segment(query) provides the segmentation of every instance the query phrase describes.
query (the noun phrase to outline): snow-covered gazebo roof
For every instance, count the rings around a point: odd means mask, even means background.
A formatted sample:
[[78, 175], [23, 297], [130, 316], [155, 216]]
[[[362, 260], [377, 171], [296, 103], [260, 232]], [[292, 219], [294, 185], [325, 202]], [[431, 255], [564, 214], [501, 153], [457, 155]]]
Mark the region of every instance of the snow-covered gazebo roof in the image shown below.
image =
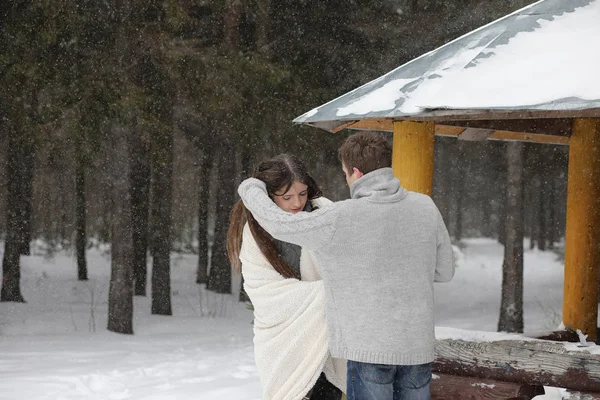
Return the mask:
[[293, 122], [311, 125], [332, 131], [338, 130], [354, 121], [375, 119], [396, 120], [404, 119], [446, 121], [471, 119], [590, 117], [600, 117], [600, 0], [542, 0], [469, 33], [437, 49], [425, 54], [350, 92], [296, 118]]

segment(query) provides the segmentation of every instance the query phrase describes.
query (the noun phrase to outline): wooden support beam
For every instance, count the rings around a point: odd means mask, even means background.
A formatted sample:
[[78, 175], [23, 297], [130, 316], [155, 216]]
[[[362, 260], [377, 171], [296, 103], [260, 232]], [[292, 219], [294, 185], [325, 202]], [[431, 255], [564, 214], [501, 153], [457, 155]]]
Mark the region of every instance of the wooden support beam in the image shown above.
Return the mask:
[[489, 138], [489, 140], [512, 141], [519, 141], [535, 143], [546, 144], [550, 144], [569, 145], [569, 137], [563, 136], [550, 135], [542, 134], [536, 134], [516, 132], [508, 131], [495, 131]]
[[343, 123], [338, 126], [334, 127], [336, 128], [331, 129], [331, 132], [336, 133], [340, 131], [356, 124], [356, 121], [349, 121], [344, 123]]
[[529, 400], [538, 395], [544, 394], [544, 390], [543, 386], [499, 381], [491, 379], [484, 379], [472, 377], [465, 377], [435, 372], [433, 375], [431, 386], [431, 399], [457, 400], [494, 399], [502, 400], [511, 399]]
[[466, 130], [465, 129], [464, 127], [445, 125], [437, 125], [436, 123], [435, 128], [435, 134], [441, 136], [453, 136], [457, 137]]
[[[565, 136], [522, 132], [503, 130], [494, 130], [487, 128], [481, 128], [467, 127], [448, 125], [439, 125], [435, 124], [435, 135], [442, 136], [452, 136], [457, 137], [461, 140], [482, 140], [521, 141], [535, 143], [569, 145], [569, 137]], [[343, 129], [364, 130], [371, 130], [393, 132], [394, 121], [387, 119], [367, 119], [358, 121], [350, 121], [340, 125], [334, 129], [334, 133]], [[466, 135], [463, 139], [462, 135]]]
[[483, 141], [488, 139], [494, 134], [494, 130], [484, 129], [471, 128], [467, 128], [459, 135], [458, 139], [468, 141]]
[[394, 128], [394, 121], [391, 119], [367, 119], [363, 120], [355, 121], [349, 126], [346, 127], [350, 129], [363, 130], [372, 130], [392, 132]]
[[434, 161], [434, 123], [430, 122], [424, 122], [426, 123], [407, 121], [394, 122], [393, 154], [392, 165], [395, 175], [401, 182], [403, 187], [408, 190], [426, 194], [432, 196]]
[[569, 155], [565, 263], [564, 293], [563, 302], [563, 322], [568, 329], [579, 330], [589, 335], [590, 340], [595, 340], [597, 336], [598, 294], [598, 268], [600, 264], [600, 203], [600, 118], [594, 119], [576, 119], [574, 122]]
[[573, 120], [568, 118], [551, 118], [549, 119], [531, 119], [509, 120], [476, 120], [437, 122], [437, 124], [446, 125], [451, 125], [469, 128], [489, 129], [497, 131], [505, 131], [552, 135], [557, 136], [571, 136]]
[[539, 340], [500, 340], [488, 342], [476, 342], [454, 339], [436, 340], [436, 357], [433, 368], [434, 373], [441, 373], [533, 385], [562, 387], [567, 389], [584, 392], [600, 392], [600, 355], [591, 354], [586, 351], [568, 350], [563, 343], [551, 342]]

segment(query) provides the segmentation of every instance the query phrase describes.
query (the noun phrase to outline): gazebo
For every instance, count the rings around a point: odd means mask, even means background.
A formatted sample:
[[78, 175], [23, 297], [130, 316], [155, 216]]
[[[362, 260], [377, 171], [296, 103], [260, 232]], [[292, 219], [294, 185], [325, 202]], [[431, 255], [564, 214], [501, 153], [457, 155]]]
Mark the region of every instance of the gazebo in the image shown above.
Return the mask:
[[363, 129], [393, 132], [393, 170], [406, 189], [432, 195], [434, 135], [450, 135], [462, 140], [491, 140], [522, 141], [569, 145], [568, 187], [563, 309], [563, 323], [567, 328], [587, 333], [590, 339], [597, 339], [598, 284], [600, 261], [600, 0], [541, 0], [465, 35], [415, 59], [368, 83], [296, 118], [293, 122], [314, 126], [334, 133], [344, 129]]

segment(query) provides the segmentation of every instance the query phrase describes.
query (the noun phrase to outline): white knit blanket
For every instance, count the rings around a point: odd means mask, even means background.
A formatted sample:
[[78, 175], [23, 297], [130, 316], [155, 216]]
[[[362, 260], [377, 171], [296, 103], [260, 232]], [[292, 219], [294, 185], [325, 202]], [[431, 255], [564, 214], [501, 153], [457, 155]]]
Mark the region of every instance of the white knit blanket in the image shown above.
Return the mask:
[[[346, 388], [346, 360], [335, 359], [331, 358], [328, 349], [327, 329], [325, 319], [324, 288], [317, 265], [311, 252], [302, 250], [300, 265], [302, 280], [284, 278], [273, 269], [260, 250], [253, 237], [248, 226], [244, 228], [242, 247], [240, 255], [244, 280], [244, 288], [254, 307], [254, 346], [255, 360], [259, 374], [265, 400], [301, 400], [314, 385], [321, 372], [325, 372], [328, 380], [344, 392]], [[312, 202], [317, 208], [330, 201], [323, 199]]]

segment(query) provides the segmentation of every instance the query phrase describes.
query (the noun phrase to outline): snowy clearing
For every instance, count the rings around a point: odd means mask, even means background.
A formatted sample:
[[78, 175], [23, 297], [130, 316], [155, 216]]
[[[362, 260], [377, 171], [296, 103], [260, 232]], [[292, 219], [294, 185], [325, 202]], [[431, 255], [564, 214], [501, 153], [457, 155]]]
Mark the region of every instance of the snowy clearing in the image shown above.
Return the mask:
[[[51, 258], [36, 255], [22, 258], [22, 289], [28, 304], [0, 303], [0, 399], [49, 399], [64, 400], [87, 399], [220, 399], [260, 399], [260, 386], [253, 360], [251, 313], [231, 296], [219, 296], [199, 289], [195, 282], [196, 256], [174, 254], [172, 260], [172, 288], [174, 317], [151, 316], [149, 298], [135, 298], [134, 336], [114, 334], [106, 331], [108, 282], [111, 265], [108, 256], [99, 250], [90, 250], [88, 254], [90, 282], [77, 282], [75, 260], [64, 251]], [[502, 247], [494, 241], [486, 239], [465, 240], [464, 255], [453, 282], [436, 286], [436, 314], [438, 326], [495, 332], [499, 312], [502, 254]], [[526, 334], [552, 330], [559, 326], [562, 300], [562, 263], [553, 252], [527, 251], [525, 258], [525, 318]], [[561, 390], [548, 388], [549, 393], [537, 399], [561, 399]], [[456, 332], [439, 327], [438, 332]]]

